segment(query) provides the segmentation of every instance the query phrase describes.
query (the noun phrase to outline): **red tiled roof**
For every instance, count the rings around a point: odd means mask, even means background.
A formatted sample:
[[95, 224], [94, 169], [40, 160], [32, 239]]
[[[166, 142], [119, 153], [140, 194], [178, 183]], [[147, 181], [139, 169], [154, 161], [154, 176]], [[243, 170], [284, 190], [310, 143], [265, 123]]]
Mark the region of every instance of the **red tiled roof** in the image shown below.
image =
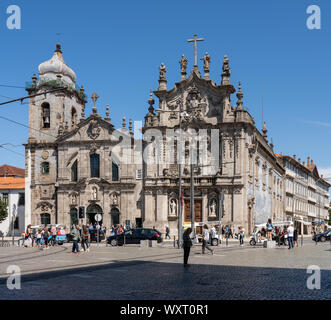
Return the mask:
[[0, 177], [0, 190], [7, 189], [24, 189], [25, 187], [25, 178], [4, 177], [3, 177]]
[[25, 171], [26, 170], [15, 167], [7, 165], [4, 165], [0, 166], [0, 177], [19, 177], [24, 178], [25, 176]]

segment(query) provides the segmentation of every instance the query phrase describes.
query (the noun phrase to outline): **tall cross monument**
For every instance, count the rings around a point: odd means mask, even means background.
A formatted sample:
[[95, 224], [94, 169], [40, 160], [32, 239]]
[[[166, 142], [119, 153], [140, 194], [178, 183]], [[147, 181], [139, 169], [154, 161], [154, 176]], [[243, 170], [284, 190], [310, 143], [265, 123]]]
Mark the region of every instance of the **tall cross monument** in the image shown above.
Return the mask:
[[204, 41], [204, 39], [202, 38], [197, 38], [197, 36], [195, 33], [194, 38], [195, 39], [190, 39], [186, 41], [189, 42], [194, 42], [194, 68], [197, 68], [197, 42], [200, 41]]

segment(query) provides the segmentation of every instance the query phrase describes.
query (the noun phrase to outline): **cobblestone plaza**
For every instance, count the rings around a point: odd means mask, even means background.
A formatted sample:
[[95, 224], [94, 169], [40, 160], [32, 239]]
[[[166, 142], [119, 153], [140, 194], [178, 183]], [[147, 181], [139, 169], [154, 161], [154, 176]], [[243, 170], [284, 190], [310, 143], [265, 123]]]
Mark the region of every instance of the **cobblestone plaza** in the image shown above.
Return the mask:
[[[251, 247], [247, 245], [239, 247], [237, 243], [231, 241], [227, 247], [224, 243], [216, 249], [214, 255], [201, 255], [201, 246], [195, 246], [190, 257], [191, 268], [183, 268], [182, 262], [183, 256], [182, 250], [175, 249], [168, 244], [155, 248], [142, 248], [132, 245], [121, 247], [92, 246], [90, 253], [74, 255], [68, 246], [52, 248], [45, 252], [37, 249], [5, 248], [0, 249], [0, 299], [61, 299], [68, 300], [73, 299], [140, 300], [157, 300], [161, 299], [172, 300], [190, 299], [195, 300], [235, 300], [239, 299], [250, 300], [278, 299], [285, 300], [310, 300], [331, 299], [331, 273], [330, 260], [331, 248], [329, 243], [317, 244], [306, 238], [303, 246], [289, 251], [286, 246], [273, 249], [265, 249], [261, 246]], [[8, 290], [6, 284], [8, 276], [6, 268], [12, 264], [20, 267], [22, 274], [21, 290]], [[307, 280], [312, 275], [307, 273], [307, 268], [314, 265], [321, 269], [321, 290], [311, 290], [307, 288]]]

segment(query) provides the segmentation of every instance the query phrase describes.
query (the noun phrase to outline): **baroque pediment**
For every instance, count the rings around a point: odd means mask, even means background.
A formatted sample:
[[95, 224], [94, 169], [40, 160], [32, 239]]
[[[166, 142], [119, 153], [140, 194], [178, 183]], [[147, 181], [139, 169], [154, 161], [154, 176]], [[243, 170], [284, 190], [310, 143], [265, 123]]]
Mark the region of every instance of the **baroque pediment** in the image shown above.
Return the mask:
[[98, 115], [92, 115], [82, 121], [72, 130], [58, 138], [57, 141], [59, 143], [72, 142], [76, 141], [80, 141], [94, 142], [98, 140], [111, 140], [111, 135], [114, 130], [113, 125], [97, 116]]

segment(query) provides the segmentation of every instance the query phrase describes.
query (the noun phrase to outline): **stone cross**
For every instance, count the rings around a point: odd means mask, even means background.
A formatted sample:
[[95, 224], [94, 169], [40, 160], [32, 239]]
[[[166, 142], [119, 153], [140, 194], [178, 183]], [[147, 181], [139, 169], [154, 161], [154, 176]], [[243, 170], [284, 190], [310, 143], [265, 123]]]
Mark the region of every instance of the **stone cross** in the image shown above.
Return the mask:
[[189, 42], [194, 42], [194, 67], [197, 68], [197, 41], [204, 41], [204, 39], [203, 38], [199, 38], [198, 40], [196, 33], [194, 36], [194, 39], [190, 39], [186, 41]]

